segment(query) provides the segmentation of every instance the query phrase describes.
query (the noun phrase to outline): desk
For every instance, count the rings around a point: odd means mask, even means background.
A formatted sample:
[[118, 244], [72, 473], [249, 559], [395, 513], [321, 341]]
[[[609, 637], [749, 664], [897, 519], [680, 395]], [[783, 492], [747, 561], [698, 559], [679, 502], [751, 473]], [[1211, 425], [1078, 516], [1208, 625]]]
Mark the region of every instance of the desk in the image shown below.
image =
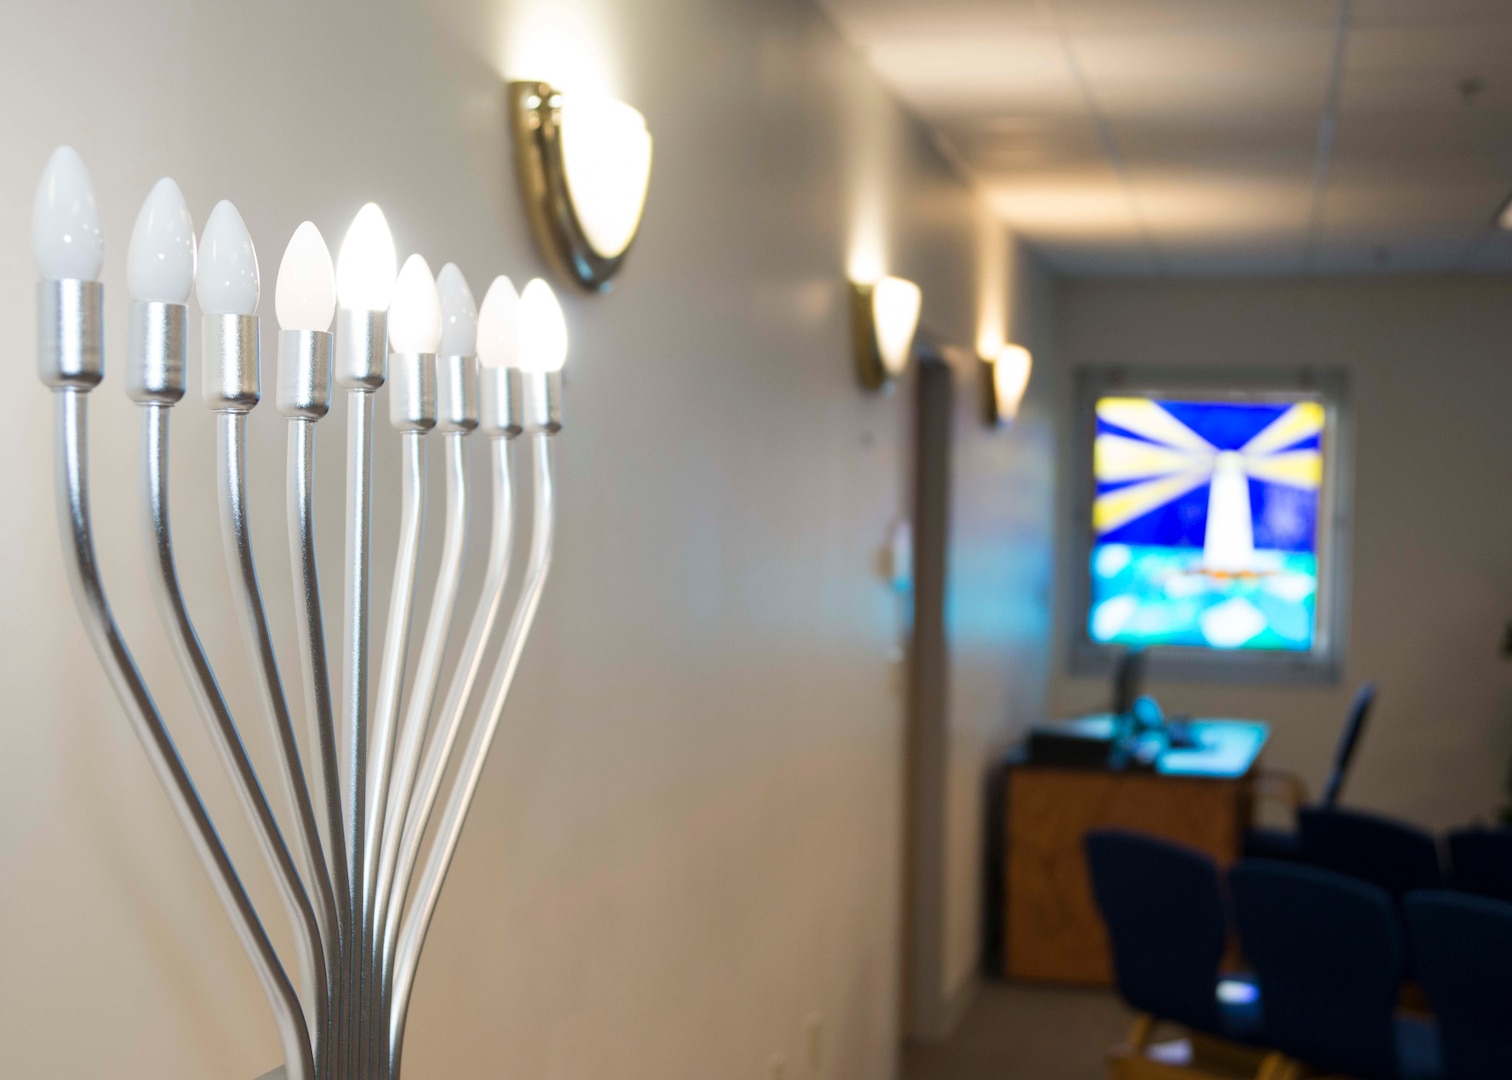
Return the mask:
[[[1152, 769], [1080, 769], [1020, 763], [1009, 765], [1006, 787], [1006, 893], [1004, 970], [1012, 978], [1110, 985], [1112, 974], [1105, 929], [1093, 899], [1082, 844], [1085, 833], [1098, 828], [1122, 828], [1151, 833], [1206, 852], [1224, 866], [1238, 857], [1251, 819], [1250, 779], [1269, 732], [1266, 724], [1249, 721], [1200, 720], [1188, 724], [1197, 748], [1158, 750]], [[1087, 718], [1078, 724], [1096, 723], [1101, 718]]]

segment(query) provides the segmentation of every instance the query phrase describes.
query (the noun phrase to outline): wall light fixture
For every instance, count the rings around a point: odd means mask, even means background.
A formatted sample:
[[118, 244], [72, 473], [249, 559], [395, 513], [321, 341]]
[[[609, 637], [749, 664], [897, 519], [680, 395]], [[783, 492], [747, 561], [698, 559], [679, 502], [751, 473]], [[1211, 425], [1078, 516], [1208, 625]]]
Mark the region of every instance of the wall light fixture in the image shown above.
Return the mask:
[[989, 426], [1007, 426], [1016, 418], [1031, 375], [1032, 367], [1032, 355], [1027, 348], [1016, 344], [1004, 344], [993, 358], [983, 361], [985, 390], [984, 398], [986, 419]]
[[515, 81], [508, 86], [517, 169], [528, 218], [539, 247], [560, 273], [590, 291], [601, 291], [619, 269], [638, 229], [648, 187], [653, 143], [641, 113], [625, 103], [602, 96], [564, 93], [541, 81]]
[[922, 296], [919, 285], [906, 279], [889, 276], [872, 283], [851, 282], [854, 349], [859, 377], [867, 390], [887, 392], [907, 367], [919, 321]]

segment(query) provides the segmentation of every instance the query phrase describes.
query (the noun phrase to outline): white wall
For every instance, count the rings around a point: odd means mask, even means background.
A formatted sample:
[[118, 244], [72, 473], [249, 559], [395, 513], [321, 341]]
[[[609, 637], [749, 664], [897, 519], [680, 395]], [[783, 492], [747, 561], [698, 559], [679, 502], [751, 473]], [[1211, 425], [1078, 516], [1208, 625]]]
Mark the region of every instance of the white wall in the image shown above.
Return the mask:
[[[200, 222], [219, 197], [236, 200], [260, 246], [267, 291], [288, 234], [309, 216], [334, 245], [360, 202], [379, 200], [401, 249], [460, 264], [480, 294], [490, 274], [541, 272], [516, 200], [501, 75], [559, 76], [585, 53], [611, 90], [643, 109], [658, 141], [644, 231], [612, 295], [566, 298], [573, 343], [561, 460], [562, 517], [556, 569], [422, 966], [408, 1045], [413, 1076], [760, 1077], [774, 1052], [806, 1077], [804, 1018], [822, 1016], [824, 1060], [813, 1075], [860, 1080], [892, 1073], [897, 1033], [901, 757], [897, 603], [877, 574], [876, 551], [906, 501], [908, 394], [867, 398], [853, 384], [842, 278], [848, 263], [870, 263], [919, 280], [928, 324], [965, 347], [1009, 290], [981, 286], [1003, 243], [933, 149], [820, 17], [798, 0], [631, 0], [213, 4], [149, 1], [14, 6], [0, 48], [0, 111], [8, 137], [0, 177], [0, 315], [12, 329], [13, 421], [0, 429], [0, 587], [5, 748], [0, 757], [0, 1075], [57, 1077], [252, 1077], [276, 1063], [276, 1041], [260, 991], [87, 646], [67, 596], [52, 508], [49, 397], [34, 378], [29, 216], [36, 176], [54, 144], [72, 142], [91, 166], [108, 242], [109, 379], [92, 397], [94, 475], [104, 574], [125, 632], [280, 947], [289, 943], [275, 894], [189, 703], [147, 592], [136, 473], [137, 417], [121, 389], [125, 246], [138, 204], [159, 174], [178, 178]], [[1047, 407], [1037, 391], [1023, 426], [1006, 437], [961, 424], [961, 499], [990, 489], [1003, 500], [962, 514], [955, 614], [963, 639], [953, 730], [962, 731], [952, 806], [951, 979], [970, 969], [980, 758], [1006, 716], [1044, 697], [1036, 660], [1048, 542], [1039, 522], [1049, 476]], [[188, 600], [257, 763], [271, 771], [270, 746], [231, 614], [213, 503], [212, 432], [192, 356], [190, 396], [175, 417], [174, 502]], [[251, 416], [255, 542], [287, 681], [297, 670], [282, 518], [282, 422], [268, 404]], [[319, 434], [323, 568], [328, 597], [339, 589], [344, 408], [338, 405]], [[394, 438], [379, 439], [375, 626], [382, 625], [397, 503]], [[1021, 563], [989, 550], [991, 522], [1015, 532]], [[1014, 292], [1046, 311], [1032, 265]], [[1021, 503], [987, 480], [1001, 471]]]
[[[1076, 363], [1110, 363], [1252, 367], [1279, 364], [1341, 365], [1349, 370], [1355, 413], [1354, 531], [1350, 645], [1341, 682], [1327, 687], [1253, 687], [1158, 683], [1151, 687], [1168, 711], [1264, 717], [1275, 725], [1267, 763], [1301, 774], [1315, 793], [1324, 778], [1353, 687], [1363, 680], [1376, 680], [1381, 693], [1345, 790], [1345, 802], [1396, 814], [1439, 829], [1486, 817], [1501, 806], [1512, 750], [1512, 666], [1497, 654], [1512, 609], [1512, 451], [1506, 408], [1512, 397], [1512, 284], [1504, 277], [1283, 282], [1075, 282], [1059, 288], [1056, 327], [1061, 352], [1063, 408], [1069, 408], [1070, 373]], [[1058, 713], [1070, 713], [1107, 703], [1106, 682], [1064, 675], [1065, 626], [1059, 626], [1053, 702]], [[1072, 568], [1062, 565], [1058, 578], [1064, 587]]]

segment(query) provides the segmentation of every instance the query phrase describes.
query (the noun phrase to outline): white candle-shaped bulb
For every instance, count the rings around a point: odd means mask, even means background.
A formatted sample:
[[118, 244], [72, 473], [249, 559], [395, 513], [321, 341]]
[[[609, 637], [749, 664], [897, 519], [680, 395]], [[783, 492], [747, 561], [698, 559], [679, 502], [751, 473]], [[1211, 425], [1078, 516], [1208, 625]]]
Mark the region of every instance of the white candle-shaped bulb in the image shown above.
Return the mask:
[[294, 232], [282, 258], [275, 286], [275, 309], [281, 330], [328, 331], [335, 311], [336, 297], [335, 275], [329, 251], [317, 227], [311, 222], [305, 221]]
[[435, 279], [440, 298], [442, 325], [441, 340], [437, 353], [446, 356], [474, 356], [477, 350], [478, 316], [476, 304], [463, 274], [454, 263], [446, 263]]
[[98, 211], [88, 172], [76, 151], [64, 144], [54, 151], [44, 169], [34, 202], [33, 231], [34, 258], [39, 275], [46, 280], [80, 279], [92, 281], [98, 279], [103, 263], [104, 252]]
[[520, 299], [509, 278], [501, 275], [495, 278], [488, 290], [479, 313], [476, 331], [476, 346], [479, 363], [492, 369], [516, 366], [519, 344], [519, 315]]
[[397, 258], [391, 233], [381, 209], [375, 203], [367, 203], [360, 209], [348, 230], [338, 253], [336, 269], [336, 284], [339, 303], [342, 308], [352, 310], [384, 311], [389, 308], [395, 289]]
[[128, 284], [133, 300], [181, 304], [187, 301], [194, 287], [196, 271], [196, 243], [192, 218], [180, 188], [171, 178], [164, 177], [155, 184], [140, 211], [134, 227], [128, 254]]
[[537, 278], [529, 282], [521, 294], [519, 306], [519, 344], [518, 365], [523, 372], [554, 372], [562, 369], [567, 353], [567, 334], [564, 314], [552, 289], [543, 279]]
[[412, 254], [405, 262], [397, 278], [387, 324], [391, 350], [400, 353], [435, 353], [442, 338], [442, 318], [441, 303], [436, 282], [425, 259], [420, 254]]
[[255, 249], [242, 217], [230, 201], [222, 200], [212, 209], [200, 241], [201, 259], [197, 284], [197, 298], [202, 312], [207, 315], [232, 315], [249, 316], [256, 313], [260, 295], [259, 273]]

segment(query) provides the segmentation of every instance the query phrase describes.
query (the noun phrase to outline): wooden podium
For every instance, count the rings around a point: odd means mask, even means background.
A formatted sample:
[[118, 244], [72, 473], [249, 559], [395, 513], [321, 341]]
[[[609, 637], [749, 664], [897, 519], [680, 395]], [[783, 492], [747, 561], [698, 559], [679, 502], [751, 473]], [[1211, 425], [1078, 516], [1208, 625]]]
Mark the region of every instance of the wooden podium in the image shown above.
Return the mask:
[[1092, 895], [1083, 847], [1084, 835], [1098, 828], [1121, 828], [1149, 833], [1204, 851], [1226, 866], [1241, 854], [1243, 836], [1251, 821], [1250, 780], [1269, 731], [1266, 725], [1249, 721], [1201, 720], [1188, 724], [1198, 748], [1162, 751], [1147, 769], [1082, 769], [1021, 763], [1009, 766], [1006, 788], [1006, 894], [1004, 970], [1010, 978], [1111, 985], [1112, 973], [1106, 933]]

